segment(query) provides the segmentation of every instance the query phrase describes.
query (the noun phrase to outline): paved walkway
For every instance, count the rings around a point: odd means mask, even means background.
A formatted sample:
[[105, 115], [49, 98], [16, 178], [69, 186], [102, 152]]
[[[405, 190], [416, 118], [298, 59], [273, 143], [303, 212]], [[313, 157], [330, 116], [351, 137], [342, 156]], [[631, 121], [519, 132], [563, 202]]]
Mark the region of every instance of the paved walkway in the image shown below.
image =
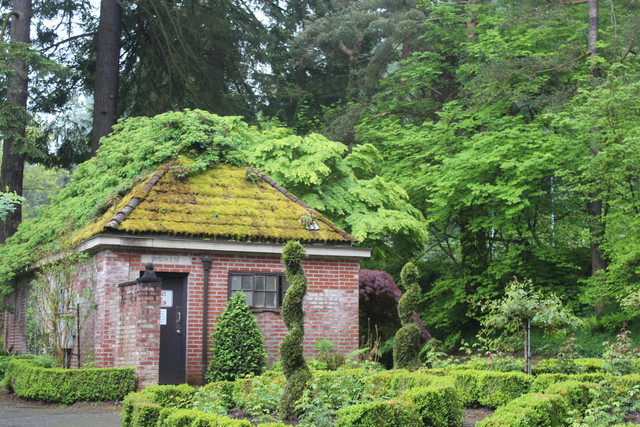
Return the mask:
[[5, 391], [0, 391], [0, 427], [26, 427], [49, 426], [72, 427], [115, 427], [120, 426], [119, 418], [121, 407], [113, 403], [78, 403], [69, 406], [20, 400]]

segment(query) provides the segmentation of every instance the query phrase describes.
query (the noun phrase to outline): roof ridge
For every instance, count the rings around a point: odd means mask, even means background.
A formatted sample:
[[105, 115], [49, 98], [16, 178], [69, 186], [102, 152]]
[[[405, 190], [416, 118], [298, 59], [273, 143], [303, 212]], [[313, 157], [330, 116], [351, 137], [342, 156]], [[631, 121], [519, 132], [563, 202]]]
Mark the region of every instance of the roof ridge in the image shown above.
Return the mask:
[[306, 204], [294, 195], [260, 171], [259, 175], [262, 180], [283, 194], [290, 200], [304, 208], [308, 211], [315, 217], [330, 228], [333, 231], [340, 235], [347, 240], [353, 243], [359, 242], [358, 240], [343, 230], [339, 228], [317, 211]]
[[133, 212], [137, 206], [141, 203], [151, 190], [170, 168], [172, 163], [167, 162], [158, 169], [144, 185], [141, 190], [143, 193], [141, 197], [132, 197], [128, 203], [103, 227], [106, 228], [110, 228], [117, 229], [131, 212]]

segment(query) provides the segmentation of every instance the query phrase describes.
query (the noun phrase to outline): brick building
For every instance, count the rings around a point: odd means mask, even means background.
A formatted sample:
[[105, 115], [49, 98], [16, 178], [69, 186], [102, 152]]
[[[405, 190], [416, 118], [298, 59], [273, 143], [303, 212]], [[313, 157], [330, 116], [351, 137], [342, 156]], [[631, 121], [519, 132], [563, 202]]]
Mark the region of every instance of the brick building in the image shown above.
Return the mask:
[[[280, 258], [284, 242], [297, 239], [306, 246], [308, 258], [303, 264], [308, 278], [308, 292], [304, 301], [305, 319], [305, 353], [312, 357], [315, 342], [322, 338], [329, 338], [340, 352], [347, 353], [358, 348], [358, 277], [360, 260], [370, 255], [370, 250], [353, 246], [356, 240], [255, 169], [218, 164], [207, 171], [183, 176], [180, 165], [166, 164], [144, 180], [97, 220], [84, 227], [76, 236], [77, 249], [90, 255], [75, 286], [79, 290], [90, 286], [96, 308], [80, 333], [73, 350], [82, 365], [90, 361], [101, 367], [136, 366], [142, 386], [157, 383], [202, 383], [212, 334], [216, 320], [232, 293], [243, 292], [264, 334], [267, 353], [271, 362], [278, 359], [278, 344], [287, 332], [280, 315], [280, 308], [287, 284]], [[22, 275], [9, 302], [15, 310], [4, 313], [4, 346], [26, 351], [26, 303], [29, 291], [29, 279]], [[145, 272], [150, 263], [154, 270]]]

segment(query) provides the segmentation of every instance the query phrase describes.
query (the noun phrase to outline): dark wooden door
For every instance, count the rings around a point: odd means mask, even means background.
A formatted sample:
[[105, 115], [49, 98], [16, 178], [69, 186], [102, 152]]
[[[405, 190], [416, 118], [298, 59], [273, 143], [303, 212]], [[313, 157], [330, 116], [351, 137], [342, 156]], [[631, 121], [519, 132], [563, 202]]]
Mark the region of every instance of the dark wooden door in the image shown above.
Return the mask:
[[157, 273], [162, 279], [162, 295], [160, 319], [161, 319], [160, 334], [159, 377], [159, 384], [181, 384], [185, 382], [186, 364], [186, 338], [187, 312], [186, 308], [187, 296], [187, 274]]

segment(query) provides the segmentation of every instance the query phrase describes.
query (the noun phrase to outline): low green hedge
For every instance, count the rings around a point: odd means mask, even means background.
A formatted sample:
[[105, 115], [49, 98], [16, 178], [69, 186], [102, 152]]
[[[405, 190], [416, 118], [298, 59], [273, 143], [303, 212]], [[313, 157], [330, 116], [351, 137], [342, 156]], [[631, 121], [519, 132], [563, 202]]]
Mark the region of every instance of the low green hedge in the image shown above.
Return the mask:
[[420, 415], [425, 426], [448, 427], [456, 427], [461, 424], [464, 408], [452, 379], [443, 378], [438, 381], [434, 381], [430, 386], [414, 388], [404, 392], [400, 398], [412, 402]]
[[235, 420], [228, 417], [214, 414], [209, 414], [194, 410], [188, 409], [177, 409], [165, 408], [162, 411], [156, 425], [158, 427], [252, 427], [252, 424], [247, 420]]
[[335, 422], [335, 427], [378, 427], [382, 426], [389, 427], [422, 427], [423, 423], [420, 415], [416, 407], [413, 403], [399, 400], [388, 400], [390, 401], [373, 402], [348, 406], [337, 411], [337, 418]]
[[499, 425], [513, 427], [559, 426], [567, 425], [566, 420], [569, 409], [567, 402], [561, 395], [555, 394], [528, 393], [513, 400], [507, 404], [498, 408], [491, 417], [486, 418], [476, 424], [476, 427], [481, 427]]
[[133, 368], [112, 368], [78, 369], [44, 368], [36, 366], [24, 359], [12, 359], [8, 365], [5, 377], [7, 389], [22, 398], [33, 399], [48, 402], [56, 402], [68, 404], [78, 401], [104, 401], [121, 400], [136, 387], [137, 377]]
[[569, 424], [568, 419], [571, 412], [576, 411], [582, 414], [592, 400], [590, 390], [597, 384], [571, 380], [551, 384], [544, 393], [531, 393], [521, 396], [498, 408], [493, 415], [477, 424], [478, 427], [497, 425], [530, 427], [543, 426], [563, 426]]
[[407, 390], [417, 387], [421, 387], [428, 386], [434, 379], [443, 377], [438, 376], [431, 372], [427, 372], [419, 370], [412, 372], [405, 370], [390, 370], [367, 375], [364, 380], [373, 386], [375, 396], [379, 398], [389, 398], [397, 396]]
[[[150, 386], [139, 392], [130, 394], [125, 397], [121, 414], [121, 423], [123, 427], [162, 427], [166, 426], [177, 427], [181, 426], [198, 427], [220, 427], [224, 426], [233, 427], [250, 427], [251, 423], [245, 420], [235, 420], [225, 416], [187, 408], [191, 405], [196, 392], [194, 388], [185, 384], [180, 385], [160, 385]], [[216, 387], [210, 387], [210, 391]]]
[[598, 382], [605, 379], [610, 378], [610, 374], [600, 373], [593, 373], [589, 374], [579, 374], [575, 375], [567, 374], [541, 374], [536, 376], [531, 385], [530, 391], [539, 393], [544, 392], [552, 385], [559, 382], [563, 382], [569, 380], [592, 383]]
[[464, 406], [475, 406], [480, 405], [495, 408], [504, 404], [528, 392], [533, 378], [521, 372], [506, 372], [467, 370], [459, 370], [451, 373]]
[[605, 373], [604, 365], [606, 360], [593, 358], [579, 358], [577, 359], [564, 360], [562, 359], [542, 359], [532, 368], [533, 374], [556, 373], [572, 374], [593, 373]]

